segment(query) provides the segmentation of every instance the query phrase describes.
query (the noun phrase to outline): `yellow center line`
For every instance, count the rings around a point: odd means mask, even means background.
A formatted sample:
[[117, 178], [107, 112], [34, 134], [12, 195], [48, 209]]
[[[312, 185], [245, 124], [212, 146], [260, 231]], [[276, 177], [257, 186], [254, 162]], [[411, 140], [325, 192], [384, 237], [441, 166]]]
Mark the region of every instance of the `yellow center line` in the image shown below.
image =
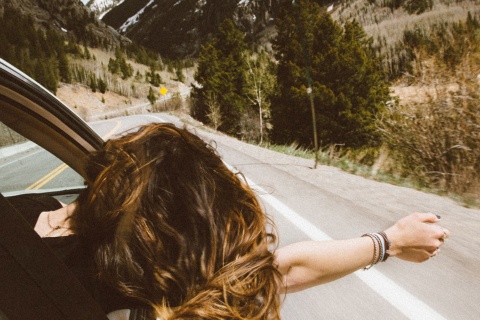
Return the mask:
[[46, 175], [33, 184], [26, 188], [26, 190], [35, 190], [40, 188], [44, 185], [50, 181], [62, 172], [69, 167], [64, 163], [62, 163], [62, 164]]
[[[53, 179], [61, 173], [66, 169], [69, 167], [64, 163], [63, 163], [31, 185], [26, 188], [25, 190], [35, 190], [39, 189], [47, 183]], [[118, 129], [121, 126], [122, 122], [116, 119], [116, 123], [115, 127], [102, 137], [105, 141], [106, 140], [112, 136]]]

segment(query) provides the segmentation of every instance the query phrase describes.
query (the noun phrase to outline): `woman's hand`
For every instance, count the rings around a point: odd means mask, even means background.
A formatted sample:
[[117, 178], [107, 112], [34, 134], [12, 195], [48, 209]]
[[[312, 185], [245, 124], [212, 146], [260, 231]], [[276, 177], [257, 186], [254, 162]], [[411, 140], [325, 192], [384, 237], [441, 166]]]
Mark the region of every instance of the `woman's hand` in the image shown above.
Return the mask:
[[391, 243], [389, 251], [389, 255], [403, 260], [415, 262], [422, 262], [439, 253], [440, 247], [450, 235], [450, 231], [437, 224], [441, 218], [431, 213], [414, 213], [396, 222], [392, 227], [388, 228], [385, 232]]

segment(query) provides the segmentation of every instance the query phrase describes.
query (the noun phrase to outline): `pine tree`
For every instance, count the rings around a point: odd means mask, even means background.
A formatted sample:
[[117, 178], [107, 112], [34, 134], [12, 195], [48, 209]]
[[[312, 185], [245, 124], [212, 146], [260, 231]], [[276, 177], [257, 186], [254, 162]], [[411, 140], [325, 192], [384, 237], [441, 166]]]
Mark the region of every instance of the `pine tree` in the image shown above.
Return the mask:
[[375, 118], [383, 109], [384, 104], [389, 98], [389, 90], [379, 66], [379, 62], [370, 46], [370, 40], [357, 22], [346, 22], [343, 28], [334, 21], [329, 14], [321, 12], [320, 8], [315, 2], [301, 0], [294, 4], [285, 2], [277, 21], [278, 34], [274, 44], [278, 66], [277, 78], [278, 82], [277, 94], [272, 105], [273, 139], [278, 143], [300, 142], [303, 146], [313, 146], [312, 116], [308, 90], [309, 86], [312, 92], [318, 131], [318, 139], [322, 145], [335, 144], [344, 144], [351, 147], [374, 145], [379, 138], [374, 126]]
[[[275, 56], [278, 61], [276, 94], [273, 98], [272, 107], [272, 122], [273, 126], [272, 137], [275, 143], [288, 143], [297, 141], [307, 146], [313, 145], [312, 117], [308, 102], [306, 74], [306, 63], [311, 61], [311, 52], [313, 48], [313, 40], [314, 31], [319, 23], [320, 11], [319, 6], [303, 2], [296, 6], [290, 3], [284, 3], [276, 20], [278, 34], [274, 41]], [[331, 93], [323, 86], [316, 89], [317, 96], [322, 96], [324, 100], [322, 104], [326, 104], [331, 98]], [[338, 30], [334, 28], [325, 32], [332, 37], [336, 37]], [[328, 38], [322, 39], [327, 44], [331, 42]], [[328, 48], [324, 47], [322, 51], [327, 52]]]
[[98, 86], [98, 90], [103, 94], [105, 93], [107, 89], [107, 85], [106, 80], [105, 82], [102, 78], [98, 78], [97, 84]]
[[67, 56], [62, 48], [58, 53], [58, 64], [60, 80], [66, 83], [71, 83], [71, 75], [69, 63]]
[[91, 74], [90, 78], [89, 85], [92, 91], [92, 92], [96, 92], [98, 87], [96, 76], [93, 74]]
[[181, 67], [177, 67], [175, 72], [177, 81], [182, 82], [182, 83], [185, 82], [185, 77], [183, 73], [183, 71]]
[[207, 116], [208, 112], [208, 101], [211, 96], [217, 96], [217, 93], [221, 91], [221, 80], [218, 75], [222, 72], [219, 63], [219, 51], [214, 47], [212, 43], [208, 43], [203, 45], [199, 55], [199, 62], [195, 77], [196, 85], [195, 83], [192, 92], [192, 97], [194, 102], [192, 107], [191, 114], [193, 117], [205, 123], [209, 120]]
[[245, 83], [244, 73], [247, 68], [243, 56], [246, 46], [243, 34], [236, 28], [231, 20], [227, 19], [220, 25], [218, 35], [208, 43], [203, 45], [200, 53], [198, 69], [195, 75], [195, 80], [199, 85], [194, 88], [192, 94], [194, 105], [192, 109], [192, 115], [201, 121], [208, 122], [208, 99], [213, 96], [217, 97], [218, 103], [221, 109], [220, 112], [222, 116], [221, 125], [219, 129], [230, 134], [238, 134], [239, 130], [239, 125], [241, 116], [248, 104], [243, 94], [243, 90]]
[[58, 86], [58, 78], [56, 77], [54, 61], [42, 58], [38, 61], [35, 67], [34, 72], [34, 78], [41, 84], [50, 91], [55, 94], [57, 90]]
[[157, 98], [157, 97], [152, 87], [151, 88], [150, 86], [149, 91], [147, 98], [152, 106], [154, 106], [156, 102]]
[[87, 46], [85, 44], [84, 49], [84, 53], [83, 55], [86, 60], [90, 60], [91, 59], [91, 55], [89, 50]]
[[156, 63], [153, 63], [153, 61], [150, 65], [150, 71], [146, 73], [146, 79], [150, 78], [148, 79], [149, 83], [153, 85], [159, 87], [162, 82], [161, 75], [156, 72], [157, 68]]

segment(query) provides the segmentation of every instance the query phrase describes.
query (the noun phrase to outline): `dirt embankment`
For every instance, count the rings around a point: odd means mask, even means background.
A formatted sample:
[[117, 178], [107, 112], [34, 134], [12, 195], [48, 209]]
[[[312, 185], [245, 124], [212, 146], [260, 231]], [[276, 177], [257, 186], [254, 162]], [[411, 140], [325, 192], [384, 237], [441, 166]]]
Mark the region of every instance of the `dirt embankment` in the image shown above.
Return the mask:
[[133, 109], [138, 109], [138, 106], [143, 106], [147, 110], [150, 104], [146, 98], [141, 98], [127, 97], [108, 91], [104, 94], [97, 92], [94, 93], [89, 87], [81, 84], [62, 84], [57, 91], [57, 97], [62, 101], [76, 113], [85, 120], [88, 121], [98, 120], [105, 117], [120, 116], [135, 113]]

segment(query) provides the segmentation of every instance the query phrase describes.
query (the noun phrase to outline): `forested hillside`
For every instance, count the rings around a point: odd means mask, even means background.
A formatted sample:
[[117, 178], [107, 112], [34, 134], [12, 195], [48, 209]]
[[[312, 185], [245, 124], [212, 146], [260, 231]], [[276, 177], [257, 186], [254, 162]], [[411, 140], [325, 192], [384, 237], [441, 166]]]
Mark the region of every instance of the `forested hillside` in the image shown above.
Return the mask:
[[415, 59], [412, 49], [412, 34], [422, 35], [426, 37], [434, 37], [439, 36], [444, 37], [444, 45], [449, 46], [448, 40], [455, 40], [455, 25], [466, 20], [469, 14], [474, 17], [480, 13], [480, 1], [476, 0], [345, 0], [338, 3], [332, 13], [332, 17], [341, 24], [355, 19], [372, 39], [372, 45], [377, 51], [382, 60], [383, 66], [391, 79], [397, 78], [407, 72], [412, 72], [411, 62]]
[[[102, 92], [111, 91], [125, 96], [127, 102], [130, 96], [147, 98], [150, 86], [157, 88], [170, 79], [162, 79], [160, 73], [165, 70], [177, 81], [184, 81], [185, 77], [182, 71], [187, 63], [192, 66], [191, 62], [179, 62], [164, 59], [158, 54], [132, 42], [98, 20], [94, 13], [88, 10], [81, 2], [57, 0], [53, 1], [29, 0], [29, 4], [12, 0], [0, 2], [0, 42], [0, 56], [32, 77], [55, 94], [59, 84], [79, 83], [90, 87], [93, 92]], [[101, 54], [100, 58], [91, 53], [94, 49]], [[151, 95], [154, 103], [157, 95]]]

